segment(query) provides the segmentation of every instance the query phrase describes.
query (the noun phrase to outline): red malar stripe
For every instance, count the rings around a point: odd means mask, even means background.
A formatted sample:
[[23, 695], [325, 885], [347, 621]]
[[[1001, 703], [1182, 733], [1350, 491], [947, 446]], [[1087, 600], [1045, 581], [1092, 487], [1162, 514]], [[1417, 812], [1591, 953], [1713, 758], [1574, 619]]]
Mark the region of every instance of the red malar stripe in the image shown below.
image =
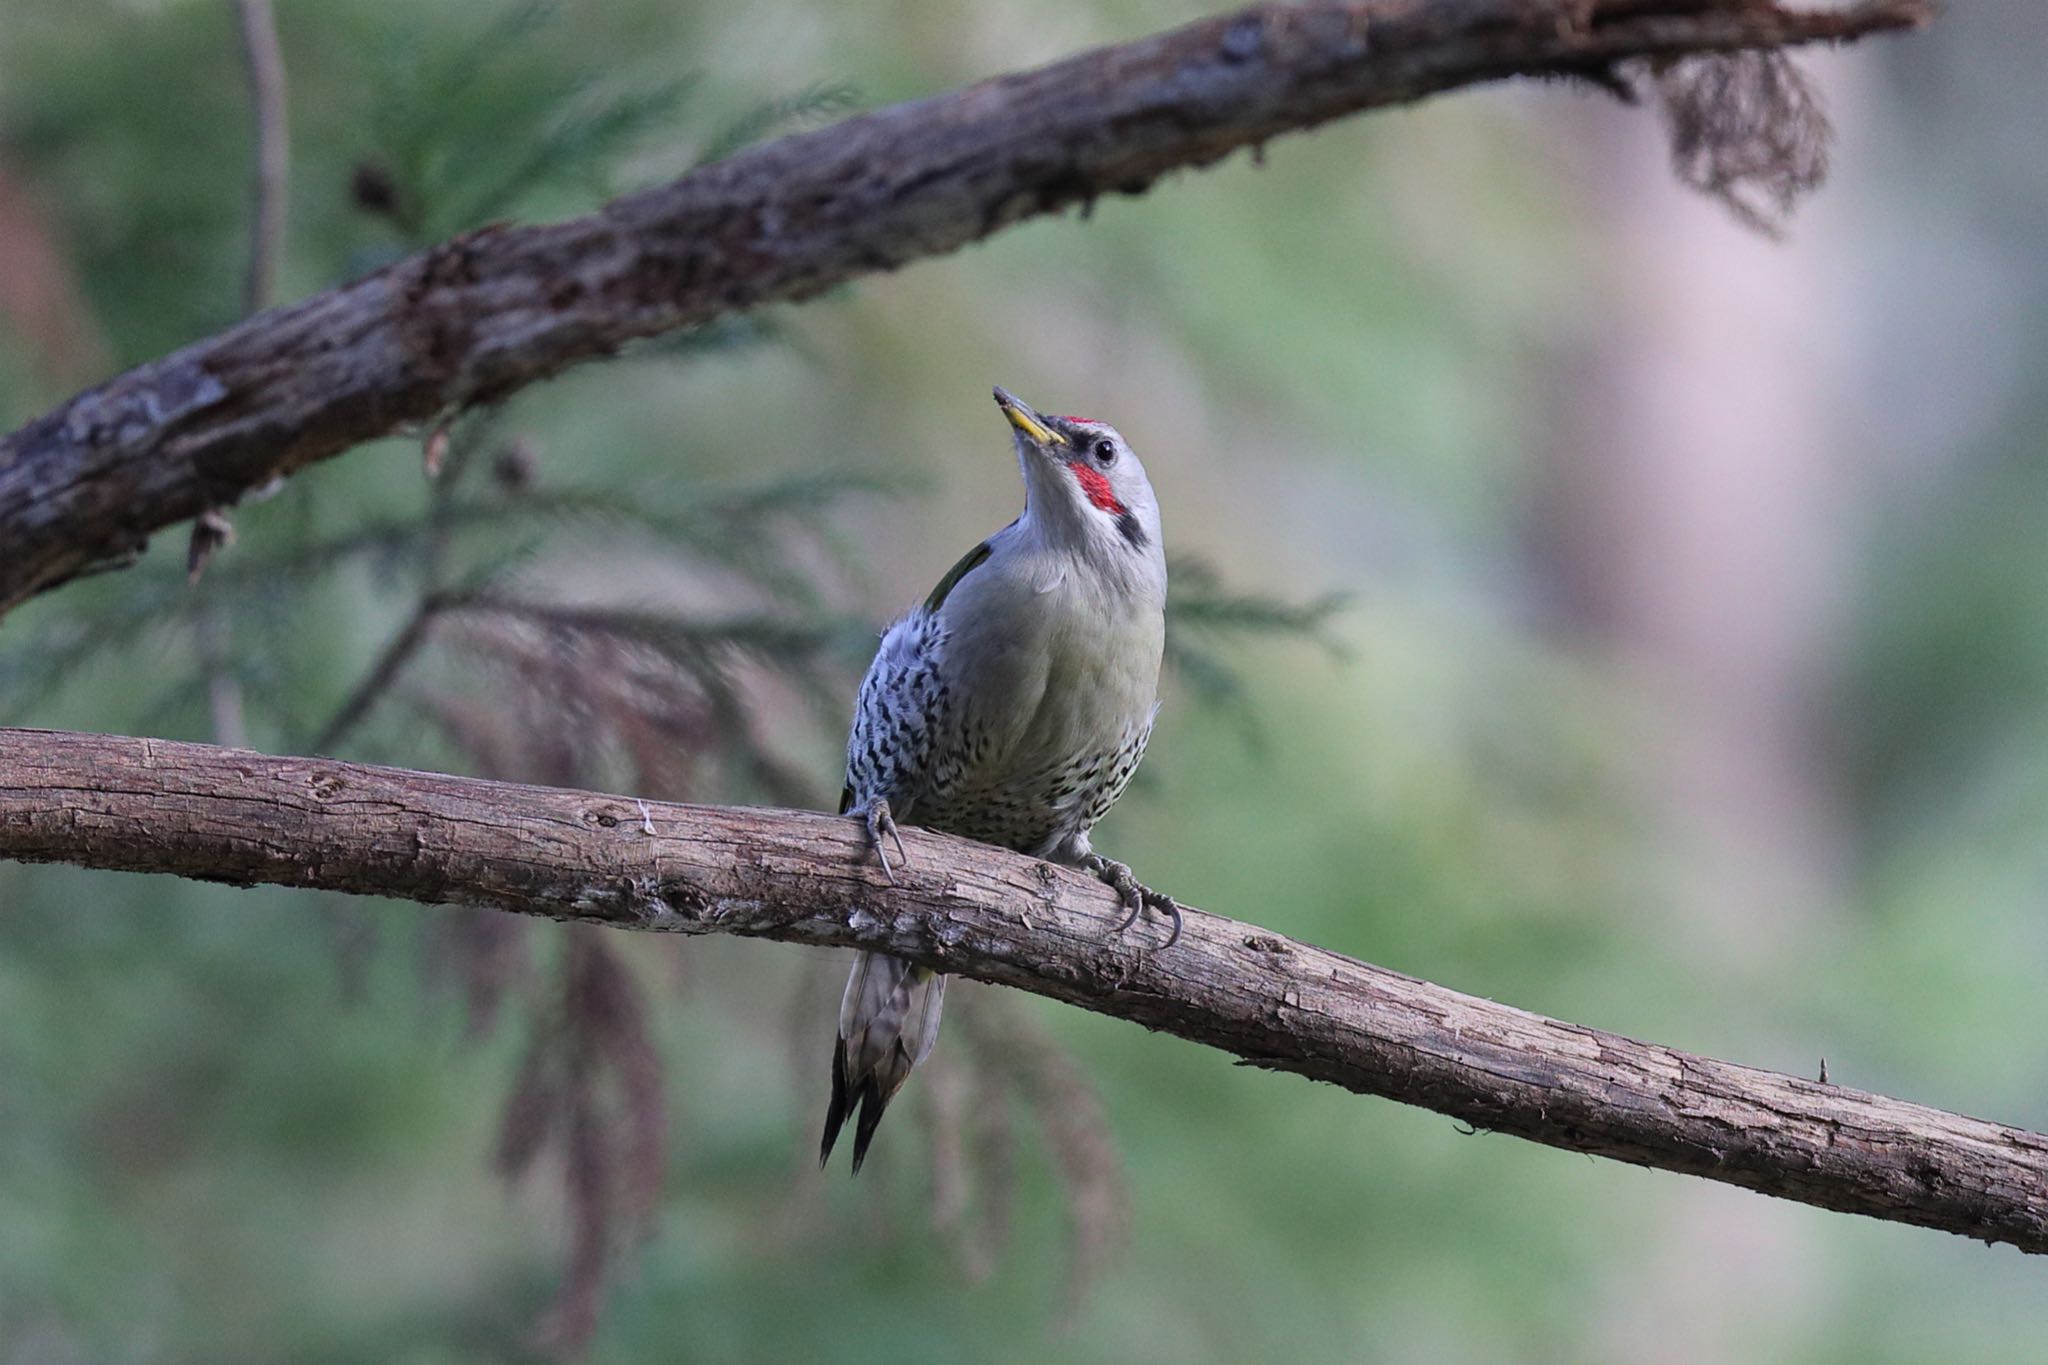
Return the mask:
[[1126, 509], [1113, 493], [1109, 480], [1101, 472], [1082, 462], [1072, 461], [1067, 464], [1092, 505], [1113, 515], [1123, 515]]

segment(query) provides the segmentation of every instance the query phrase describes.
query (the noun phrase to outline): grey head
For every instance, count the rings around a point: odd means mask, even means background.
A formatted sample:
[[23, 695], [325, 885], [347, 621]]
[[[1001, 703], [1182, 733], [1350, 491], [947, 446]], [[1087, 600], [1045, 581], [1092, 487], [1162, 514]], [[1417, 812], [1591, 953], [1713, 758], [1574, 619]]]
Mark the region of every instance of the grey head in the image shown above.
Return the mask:
[[993, 397], [1010, 423], [1027, 494], [1026, 511], [1018, 526], [1031, 531], [1049, 548], [1064, 550], [1086, 560], [1110, 577], [1164, 592], [1165, 569], [1158, 504], [1143, 466], [1122, 435], [1106, 423], [1082, 417], [1042, 415], [998, 385]]

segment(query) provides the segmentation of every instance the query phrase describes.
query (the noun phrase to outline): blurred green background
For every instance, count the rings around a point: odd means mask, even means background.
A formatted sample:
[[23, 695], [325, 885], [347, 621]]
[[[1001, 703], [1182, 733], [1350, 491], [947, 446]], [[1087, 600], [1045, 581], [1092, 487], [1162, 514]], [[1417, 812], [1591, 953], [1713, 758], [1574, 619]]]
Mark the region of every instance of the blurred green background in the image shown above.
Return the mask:
[[[441, 480], [423, 479], [419, 433], [347, 455], [234, 512], [239, 539], [187, 590], [182, 532], [162, 535], [143, 564], [39, 598], [0, 625], [0, 720], [308, 749], [408, 620], [427, 624], [401, 684], [327, 746], [343, 756], [715, 800], [832, 801], [847, 708], [874, 631], [1019, 504], [989, 385], [1116, 422], [1148, 458], [1177, 560], [1176, 671], [1147, 769], [1098, 842], [1188, 901], [1487, 997], [1719, 1056], [2048, 1128], [2048, 476], [2039, 424], [2048, 407], [2046, 10], [2025, 0], [1980, 0], [1918, 35], [1809, 58], [1840, 128], [1833, 182], [1774, 245], [1672, 182], [1655, 116], [1567, 89], [1497, 89], [1352, 121], [934, 262], [583, 369], [456, 428]], [[584, 1347], [587, 1360], [1966, 1361], [2035, 1358], [2048, 1327], [2040, 1270], [2012, 1252], [1461, 1131], [1445, 1118], [1233, 1066], [1225, 1056], [1042, 1002], [960, 990], [939, 1053], [897, 1107], [860, 1182], [812, 1161], [841, 962], [776, 944], [627, 942], [473, 914], [0, 864], [0, 1362], [492, 1361]], [[293, 150], [285, 301], [484, 219], [571, 214], [762, 134], [945, 88], [1191, 17], [1161, 3], [911, 4], [308, 0], [280, 5]], [[249, 215], [248, 107], [230, 6], [213, 0], [6, 0], [0, 15], [0, 424], [235, 319]]]

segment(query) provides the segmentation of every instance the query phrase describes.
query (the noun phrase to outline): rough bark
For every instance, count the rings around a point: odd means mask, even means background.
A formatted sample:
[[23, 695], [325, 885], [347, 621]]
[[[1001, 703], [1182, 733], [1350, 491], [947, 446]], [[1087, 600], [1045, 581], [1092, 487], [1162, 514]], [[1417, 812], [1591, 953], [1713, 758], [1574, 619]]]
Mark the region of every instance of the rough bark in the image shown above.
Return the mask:
[[1828, 11], [1782, 7], [1770, 0], [1370, 0], [1360, 4], [1253, 8], [759, 146], [581, 218], [542, 227], [485, 227], [291, 307], [270, 311], [79, 395], [0, 443], [0, 611], [97, 565], [133, 556], [152, 533], [363, 441], [496, 397], [642, 338], [774, 301], [801, 299], [854, 277], [956, 249], [1012, 223], [1114, 193], [1140, 193], [1163, 174], [1347, 114], [1522, 74], [1610, 80], [1615, 61], [1842, 40], [1925, 22], [1933, 0], [1871, 0]]
[[1641, 1165], [1698, 1175], [1800, 1202], [2048, 1252], [2048, 1137], [1833, 1085], [1699, 1057], [1477, 999], [1221, 917], [1190, 911], [1181, 943], [1159, 952], [1160, 926], [1111, 933], [1121, 911], [1099, 881], [1015, 854], [926, 831], [904, 830], [908, 859], [893, 887], [881, 875], [855, 822], [807, 812], [685, 806], [185, 743], [60, 732], [0, 729], [0, 857], [193, 877], [239, 885], [264, 883], [474, 905], [642, 930], [719, 933], [884, 951], [944, 970], [1016, 987], [1225, 1050], [1247, 1062], [1426, 1107], [1486, 1129]]

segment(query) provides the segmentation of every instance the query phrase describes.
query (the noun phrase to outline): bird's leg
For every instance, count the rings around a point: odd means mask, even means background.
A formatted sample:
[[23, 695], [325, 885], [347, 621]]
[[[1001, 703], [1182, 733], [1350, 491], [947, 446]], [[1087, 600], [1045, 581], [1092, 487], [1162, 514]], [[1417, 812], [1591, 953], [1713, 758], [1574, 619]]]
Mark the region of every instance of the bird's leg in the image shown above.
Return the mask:
[[883, 843], [885, 837], [894, 842], [899, 859], [907, 863], [907, 855], [886, 797], [877, 796], [862, 805], [851, 809], [846, 813], [863, 819], [871, 846], [889, 882], [895, 885], [896, 877]]
[[1170, 917], [1172, 928], [1164, 948], [1171, 948], [1181, 936], [1183, 927], [1182, 911], [1174, 899], [1139, 882], [1126, 864], [1091, 852], [1081, 856], [1080, 866], [1098, 877], [1118, 893], [1128, 911], [1127, 918], [1116, 928], [1119, 933], [1126, 931], [1139, 919], [1147, 908], [1159, 910]]

